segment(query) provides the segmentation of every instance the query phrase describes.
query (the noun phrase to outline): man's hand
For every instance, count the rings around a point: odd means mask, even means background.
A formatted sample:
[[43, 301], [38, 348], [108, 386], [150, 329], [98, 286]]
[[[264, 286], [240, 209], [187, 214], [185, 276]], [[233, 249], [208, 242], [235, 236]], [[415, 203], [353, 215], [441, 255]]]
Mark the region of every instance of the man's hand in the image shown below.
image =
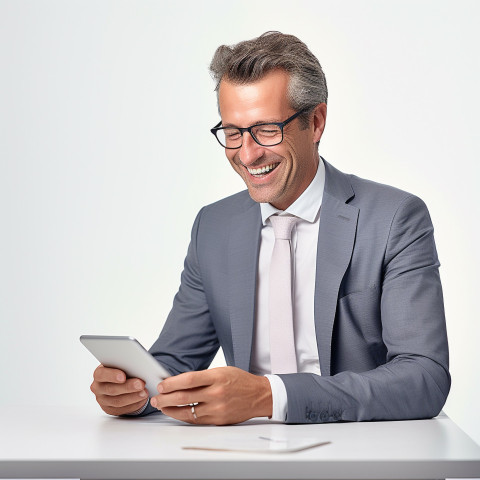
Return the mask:
[[[270, 384], [266, 377], [253, 375], [235, 367], [222, 367], [196, 372], [189, 372], [165, 379], [158, 386], [159, 395], [151, 398], [150, 403], [165, 414], [176, 419], [189, 423], [222, 425], [239, 423], [254, 417], [266, 416], [270, 417], [272, 413], [272, 396]], [[191, 404], [198, 404], [194, 406], [196, 419], [193, 414]]]
[[95, 395], [97, 401], [104, 412], [111, 415], [117, 415], [128, 414], [140, 409], [146, 402], [148, 398], [148, 392], [145, 388], [145, 383], [141, 380], [137, 378], [131, 378], [127, 380], [126, 375], [122, 370], [109, 368], [100, 365], [94, 372], [94, 380], [90, 388]]

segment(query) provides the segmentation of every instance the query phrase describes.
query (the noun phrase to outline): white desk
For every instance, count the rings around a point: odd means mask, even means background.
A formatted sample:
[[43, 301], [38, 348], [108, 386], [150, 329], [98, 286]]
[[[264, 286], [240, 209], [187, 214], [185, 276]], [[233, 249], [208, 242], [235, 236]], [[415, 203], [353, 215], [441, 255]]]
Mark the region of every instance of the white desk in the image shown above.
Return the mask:
[[[230, 427], [191, 426], [156, 415], [143, 418], [121, 419], [106, 416], [99, 409], [39, 408], [32, 407], [29, 412], [23, 409], [3, 410], [0, 414], [0, 478], [29, 478], [136, 479], [360, 479], [413, 479], [469, 477], [480, 477], [480, 448], [445, 415], [431, 420], [416, 421], [303, 425], [283, 425], [257, 420]], [[310, 437], [333, 442], [328, 445], [296, 453], [283, 454], [193, 451], [182, 450], [182, 446], [198, 444], [234, 436], [247, 438], [284, 435]]]

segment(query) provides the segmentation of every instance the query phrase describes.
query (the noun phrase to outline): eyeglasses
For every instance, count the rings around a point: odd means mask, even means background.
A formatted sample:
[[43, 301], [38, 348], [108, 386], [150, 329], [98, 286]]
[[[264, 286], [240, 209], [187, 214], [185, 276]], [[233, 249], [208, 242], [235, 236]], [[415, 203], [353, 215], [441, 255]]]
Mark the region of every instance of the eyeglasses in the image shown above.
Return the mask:
[[280, 144], [283, 140], [283, 128], [301, 114], [308, 110], [311, 107], [305, 107], [293, 115], [283, 122], [277, 123], [263, 123], [244, 128], [234, 127], [220, 127], [221, 121], [210, 131], [216, 138], [222, 147], [229, 149], [237, 149], [241, 147], [243, 142], [243, 133], [248, 132], [256, 143], [262, 146], [269, 147]]

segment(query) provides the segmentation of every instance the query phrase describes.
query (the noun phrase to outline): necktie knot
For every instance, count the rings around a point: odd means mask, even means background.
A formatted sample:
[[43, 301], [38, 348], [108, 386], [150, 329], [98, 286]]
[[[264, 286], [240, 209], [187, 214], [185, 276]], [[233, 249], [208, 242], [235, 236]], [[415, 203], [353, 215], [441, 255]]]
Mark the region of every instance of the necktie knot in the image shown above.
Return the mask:
[[274, 215], [269, 218], [274, 229], [275, 239], [291, 240], [291, 233], [295, 224], [298, 222], [298, 218], [294, 216], [282, 216]]

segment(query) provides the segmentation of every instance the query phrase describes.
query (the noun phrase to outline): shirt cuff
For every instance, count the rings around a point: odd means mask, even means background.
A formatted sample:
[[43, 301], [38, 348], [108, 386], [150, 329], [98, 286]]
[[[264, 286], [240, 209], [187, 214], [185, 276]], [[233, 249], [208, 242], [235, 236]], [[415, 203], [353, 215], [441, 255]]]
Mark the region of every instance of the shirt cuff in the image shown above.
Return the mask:
[[288, 402], [286, 388], [284, 383], [278, 375], [264, 375], [269, 380], [272, 392], [272, 397], [273, 403], [271, 420], [285, 422], [287, 417], [288, 407]]
[[145, 410], [149, 404], [149, 400], [151, 399], [147, 399], [146, 403], [139, 409], [133, 412], [125, 414], [125, 416], [136, 416], [142, 414]]

